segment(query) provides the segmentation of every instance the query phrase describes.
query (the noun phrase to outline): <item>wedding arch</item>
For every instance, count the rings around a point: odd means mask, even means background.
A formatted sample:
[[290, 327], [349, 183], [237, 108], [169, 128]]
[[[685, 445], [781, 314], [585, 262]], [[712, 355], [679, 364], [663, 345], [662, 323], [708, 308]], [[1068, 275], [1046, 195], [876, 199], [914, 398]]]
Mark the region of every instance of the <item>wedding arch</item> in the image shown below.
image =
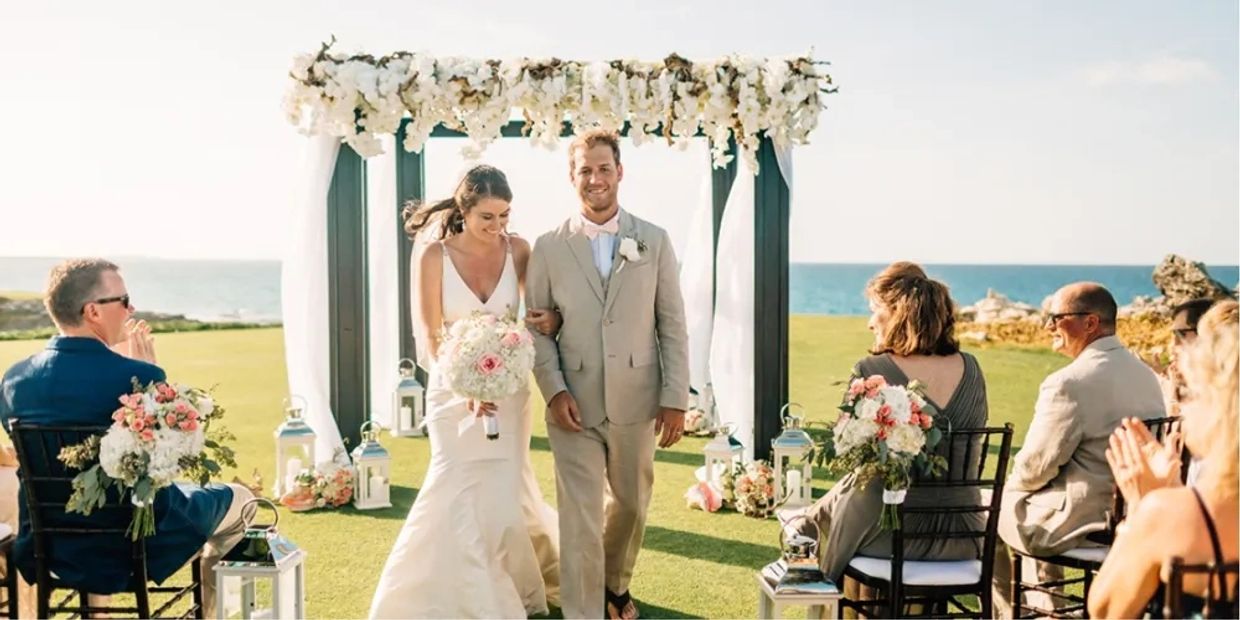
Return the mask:
[[673, 54], [659, 61], [485, 60], [399, 52], [382, 56], [334, 54], [331, 40], [314, 53], [294, 58], [284, 107], [290, 122], [310, 137], [282, 279], [283, 316], [290, 391], [307, 399], [307, 418], [318, 433], [319, 455], [329, 455], [347, 439], [356, 446], [359, 426], [368, 419], [389, 420], [397, 359], [414, 357], [408, 274], [412, 243], [399, 232], [399, 212], [406, 199], [425, 199], [425, 143], [432, 138], [464, 138], [466, 156], [476, 156], [498, 138], [522, 138], [549, 147], [587, 127], [615, 130], [638, 145], [659, 139], [673, 145], [700, 138], [710, 141], [711, 191], [696, 208], [681, 273], [690, 330], [692, 382], [698, 391], [712, 384], [721, 419], [734, 425], [751, 458], [767, 458], [771, 439], [780, 431], [779, 411], [788, 398], [788, 290], [791, 147], [805, 143], [817, 125], [824, 95], [835, 92], [829, 75], [809, 55], [774, 59], [733, 56], [711, 61], [691, 61]]

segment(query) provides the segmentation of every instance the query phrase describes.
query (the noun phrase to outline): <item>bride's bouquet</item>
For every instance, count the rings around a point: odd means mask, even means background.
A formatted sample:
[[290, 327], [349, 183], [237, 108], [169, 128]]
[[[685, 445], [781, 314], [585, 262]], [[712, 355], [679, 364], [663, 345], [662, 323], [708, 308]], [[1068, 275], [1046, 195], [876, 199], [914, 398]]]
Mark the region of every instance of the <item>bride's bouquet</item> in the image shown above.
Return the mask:
[[58, 458], [70, 468], [82, 470], [72, 481], [73, 491], [65, 507], [66, 511], [87, 515], [105, 503], [108, 490], [113, 486], [128, 494], [135, 508], [128, 531], [133, 540], [153, 535], [155, 531], [153, 503], [157, 491], [171, 485], [176, 478], [189, 477], [204, 486], [212, 476], [221, 473], [221, 464], [235, 468], [234, 452], [223, 443], [234, 438], [222, 429], [209, 430], [209, 424], [223, 416], [223, 409], [217, 406], [208, 391], [164, 382], [152, 382], [144, 388], [135, 379], [133, 392], [119, 397], [120, 405], [112, 415], [113, 422], [104, 435], [91, 437], [81, 444], [62, 448]]
[[922, 385], [915, 381], [906, 386], [889, 386], [883, 376], [874, 375], [867, 378], [856, 377], [852, 380], [840, 409], [840, 415], [828, 438], [822, 459], [830, 471], [839, 474], [855, 472], [862, 483], [880, 477], [884, 486], [883, 498], [884, 504], [879, 527], [890, 530], [898, 524], [897, 505], [903, 503], [911, 478], [911, 471], [914, 467], [931, 476], [947, 468], [945, 459], [930, 452], [942, 438], [941, 431], [933, 425], [937, 411], [924, 398]]
[[[535, 357], [533, 338], [526, 328], [518, 320], [475, 311], [471, 316], [454, 322], [447, 331], [441, 346], [440, 370], [454, 394], [479, 402], [497, 402], [511, 396], [527, 386]], [[483, 420], [487, 438], [493, 440], [499, 437], [498, 423], [494, 415], [488, 413]]]

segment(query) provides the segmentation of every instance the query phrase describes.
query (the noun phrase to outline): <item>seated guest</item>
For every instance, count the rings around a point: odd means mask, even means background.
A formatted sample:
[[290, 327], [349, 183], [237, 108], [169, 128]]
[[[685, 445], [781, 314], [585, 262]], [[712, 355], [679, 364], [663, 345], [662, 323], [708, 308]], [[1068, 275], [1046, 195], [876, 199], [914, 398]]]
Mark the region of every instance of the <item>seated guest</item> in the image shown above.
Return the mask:
[[[1183, 407], [1183, 430], [1190, 452], [1201, 456], [1206, 465], [1195, 487], [1176, 485], [1151, 490], [1129, 505], [1127, 519], [1118, 527], [1116, 539], [1092, 587], [1088, 602], [1091, 617], [1138, 617], [1156, 591], [1169, 559], [1180, 556], [1188, 564], [1222, 563], [1235, 561], [1240, 554], [1240, 474], [1238, 442], [1238, 392], [1240, 388], [1240, 315], [1236, 301], [1222, 301], [1213, 306], [1200, 321], [1198, 341], [1190, 347], [1182, 364], [1190, 398]], [[1185, 579], [1185, 599], [1191, 599], [1198, 614], [1205, 609], [1206, 580], [1195, 574], [1196, 579]], [[1127, 479], [1124, 469], [1132, 465], [1116, 460], [1116, 479]], [[1232, 610], [1212, 610], [1208, 617], [1231, 617]], [[1236, 583], [1226, 584], [1226, 592], [1236, 592]], [[1154, 609], [1159, 610], [1161, 601], [1155, 601]]]
[[[100, 259], [67, 260], [52, 269], [43, 303], [60, 333], [48, 342], [46, 349], [12, 366], [0, 382], [0, 419], [8, 426], [13, 420], [50, 425], [111, 425], [111, 413], [119, 406], [118, 397], [131, 391], [134, 378], [143, 384], [166, 379], [164, 371], [154, 364], [154, 349], [148, 328], [131, 322], [134, 309], [116, 265]], [[203, 580], [207, 617], [213, 616], [214, 565], [242, 536], [241, 506], [253, 495], [240, 485], [175, 485], [158, 491], [154, 505], [157, 533], [145, 541], [148, 575], [158, 583], [167, 579], [201, 548], [203, 552]], [[129, 583], [128, 540], [118, 534], [92, 538], [73, 537], [50, 541], [50, 568], [64, 584], [101, 595], [124, 591]], [[20, 528], [14, 551], [17, 566], [28, 581], [34, 582], [34, 549], [28, 509], [24, 496], [20, 502]], [[67, 514], [55, 518], [55, 525], [70, 526], [102, 517]], [[127, 352], [129, 358], [110, 347]]]
[[[998, 529], [1002, 541], [1025, 555], [1052, 556], [1086, 544], [1086, 535], [1106, 530], [1108, 510], [1112, 507], [1114, 481], [1105, 457], [1109, 437], [1127, 415], [1145, 419], [1163, 416], [1164, 405], [1157, 377], [1147, 365], [1123, 346], [1116, 336], [1117, 304], [1109, 291], [1096, 283], [1076, 283], [1061, 288], [1052, 298], [1045, 326], [1051, 332], [1053, 349], [1073, 359], [1071, 363], [1047, 377], [1041, 385], [1032, 421], [1005, 485]], [[997, 551], [994, 575], [996, 615], [1010, 618], [1012, 601], [1010, 558], [1006, 547]], [[1062, 570], [1058, 566], [1037, 562], [1024, 569], [1026, 575], [1037, 575], [1039, 581], [1061, 578]], [[1045, 608], [1052, 606], [1048, 595], [1032, 593], [1029, 603]]]
[[1185, 356], [1186, 346], [1195, 341], [1197, 334], [1197, 326], [1200, 319], [1217, 300], [1207, 298], [1198, 298], [1180, 304], [1172, 310], [1172, 320], [1170, 328], [1174, 339], [1171, 363], [1166, 367], [1163, 383], [1164, 397], [1167, 403], [1167, 415], [1179, 415], [1179, 406], [1184, 397], [1184, 383], [1179, 361]]
[[[987, 423], [988, 410], [984, 377], [975, 357], [961, 351], [954, 335], [955, 308], [946, 285], [929, 278], [919, 265], [897, 261], [869, 281], [866, 291], [872, 313], [868, 326], [876, 338], [870, 355], [857, 363], [853, 371], [856, 376], [882, 375], [890, 385], [906, 385], [916, 379], [925, 384], [927, 400], [940, 412], [936, 425], [958, 429], [981, 427]], [[842, 478], [808, 510], [803, 534], [820, 536], [820, 563], [826, 577], [838, 583], [853, 556], [891, 557], [891, 532], [879, 530], [883, 485], [881, 479], [862, 484], [853, 473]], [[980, 555], [979, 543], [971, 539], [912, 540], [905, 557], [911, 560], [940, 560], [975, 559]], [[906, 532], [985, 530], [985, 516], [980, 514], [959, 515], [949, 522], [930, 521], [913, 513], [902, 522]], [[906, 505], [915, 506], [944, 501], [942, 489], [935, 495], [918, 489], [915, 483], [906, 496]], [[962, 498], [960, 502], [977, 501], [976, 490], [968, 490], [975, 496]], [[946, 455], [946, 443], [937, 450]]]

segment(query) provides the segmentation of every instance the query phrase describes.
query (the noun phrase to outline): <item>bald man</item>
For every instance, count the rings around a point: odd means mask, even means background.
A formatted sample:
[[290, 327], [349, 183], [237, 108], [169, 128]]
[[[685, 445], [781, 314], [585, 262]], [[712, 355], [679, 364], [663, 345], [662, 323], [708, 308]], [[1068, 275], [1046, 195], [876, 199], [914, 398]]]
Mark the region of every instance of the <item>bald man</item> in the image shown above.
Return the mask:
[[[1164, 403], [1156, 374], [1124, 346], [1116, 336], [1117, 305], [1111, 293], [1097, 283], [1081, 282], [1063, 287], [1053, 296], [1044, 325], [1052, 334], [1054, 350], [1073, 359], [1070, 364], [1047, 377], [1041, 385], [1031, 424], [1005, 485], [998, 529], [1003, 542], [1026, 555], [1051, 556], [1088, 544], [1085, 536], [1105, 529], [1113, 498], [1114, 479], [1105, 456], [1109, 436], [1125, 417], [1153, 418], [1164, 416]], [[995, 612], [998, 617], [1011, 617], [1010, 562], [1006, 547], [996, 554], [995, 581]], [[1041, 562], [1023, 569], [1030, 578], [1036, 568], [1040, 580], [1060, 576], [1057, 569]], [[1050, 601], [1043, 595], [1028, 601], [1045, 609]]]

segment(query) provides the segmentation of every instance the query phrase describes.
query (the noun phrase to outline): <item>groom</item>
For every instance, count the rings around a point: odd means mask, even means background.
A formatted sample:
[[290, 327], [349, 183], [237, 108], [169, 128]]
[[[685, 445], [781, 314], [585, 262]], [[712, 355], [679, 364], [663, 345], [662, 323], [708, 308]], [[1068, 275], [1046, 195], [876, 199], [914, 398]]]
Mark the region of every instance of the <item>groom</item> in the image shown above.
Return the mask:
[[594, 131], [578, 136], [569, 147], [570, 177], [580, 199], [580, 212], [536, 241], [527, 275], [526, 303], [529, 308], [557, 308], [564, 318], [558, 337], [538, 335], [535, 376], [547, 403], [548, 434], [555, 461], [560, 530], [561, 607], [566, 618], [599, 618], [605, 608], [609, 617], [638, 618], [628, 590], [636, 558], [642, 543], [646, 514], [651, 495], [655, 443], [665, 449], [681, 439], [688, 396], [688, 354], [686, 324], [673, 247], [666, 231], [619, 209], [618, 186], [623, 177], [618, 138], [610, 132]]

